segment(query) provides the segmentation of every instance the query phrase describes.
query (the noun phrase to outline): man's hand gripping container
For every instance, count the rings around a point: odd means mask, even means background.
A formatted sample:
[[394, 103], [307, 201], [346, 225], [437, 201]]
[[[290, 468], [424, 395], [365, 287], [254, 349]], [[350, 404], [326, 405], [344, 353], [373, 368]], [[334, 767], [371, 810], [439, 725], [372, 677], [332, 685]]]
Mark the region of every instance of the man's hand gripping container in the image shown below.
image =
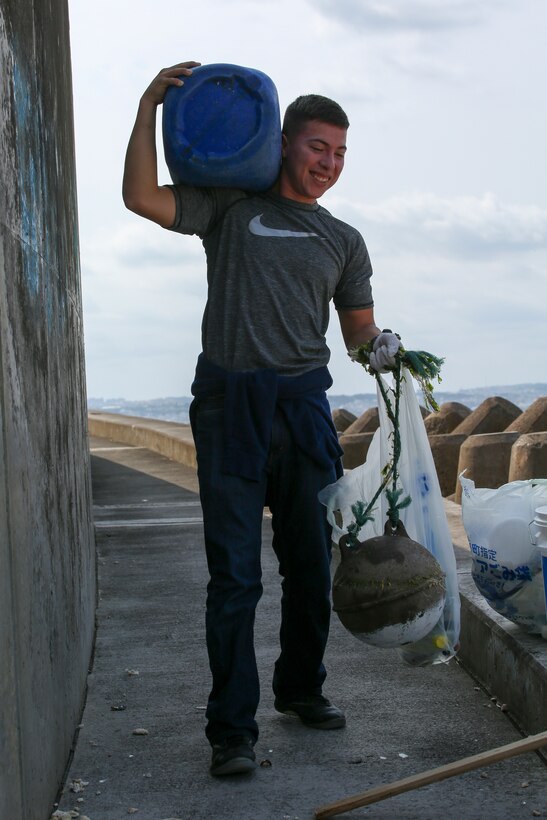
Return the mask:
[[171, 86], [166, 93], [163, 108], [163, 138], [165, 157], [173, 182], [200, 187], [229, 187], [252, 191], [268, 190], [278, 177], [281, 161], [281, 130], [278, 98], [275, 86], [267, 75], [257, 70], [229, 64], [211, 64], [194, 68], [191, 76], [184, 77], [184, 86]]

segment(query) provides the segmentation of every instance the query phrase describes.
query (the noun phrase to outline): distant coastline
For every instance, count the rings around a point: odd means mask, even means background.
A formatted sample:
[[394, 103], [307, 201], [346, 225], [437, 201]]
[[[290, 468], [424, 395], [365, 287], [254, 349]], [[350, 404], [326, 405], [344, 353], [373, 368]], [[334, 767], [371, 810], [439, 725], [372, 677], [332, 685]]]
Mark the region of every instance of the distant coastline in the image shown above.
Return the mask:
[[[88, 398], [89, 410], [116, 413], [183, 423], [189, 423], [188, 411], [193, 397], [168, 397], [145, 400], [128, 400], [121, 398]], [[493, 396], [500, 396], [512, 402], [523, 410], [539, 397], [547, 396], [547, 383], [528, 383], [528, 384], [496, 386], [464, 389], [454, 392], [446, 392], [435, 388], [434, 395], [439, 404], [452, 401], [461, 403], [473, 410], [484, 400]], [[367, 409], [377, 405], [376, 393], [368, 393], [354, 395], [328, 394], [331, 409], [343, 408], [358, 416]], [[418, 390], [418, 400], [422, 399]]]

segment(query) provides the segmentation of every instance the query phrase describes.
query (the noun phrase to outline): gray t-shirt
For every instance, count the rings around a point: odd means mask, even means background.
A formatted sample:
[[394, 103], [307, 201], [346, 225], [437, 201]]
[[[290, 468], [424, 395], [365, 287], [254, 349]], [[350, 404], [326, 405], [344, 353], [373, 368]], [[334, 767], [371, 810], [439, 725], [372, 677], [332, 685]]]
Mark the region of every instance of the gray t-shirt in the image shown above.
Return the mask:
[[202, 345], [206, 358], [229, 371], [271, 368], [281, 374], [297, 376], [328, 363], [330, 355], [325, 339], [329, 318], [329, 304], [332, 298], [338, 310], [363, 309], [373, 305], [370, 281], [372, 270], [364, 240], [357, 230], [335, 218], [323, 206], [305, 204], [271, 193], [251, 195], [239, 190], [215, 188], [195, 188], [171, 185], [176, 201], [176, 219], [170, 229], [185, 234], [196, 234], [202, 238], [207, 258], [208, 297], [202, 325]]

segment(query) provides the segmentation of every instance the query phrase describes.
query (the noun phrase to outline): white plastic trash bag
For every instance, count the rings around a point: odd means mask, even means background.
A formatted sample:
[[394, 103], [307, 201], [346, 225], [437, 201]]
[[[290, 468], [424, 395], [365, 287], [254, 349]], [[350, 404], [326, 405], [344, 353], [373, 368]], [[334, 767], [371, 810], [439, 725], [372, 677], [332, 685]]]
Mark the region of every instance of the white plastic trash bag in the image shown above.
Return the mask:
[[474, 482], [461, 475], [460, 480], [462, 487], [462, 517], [472, 556], [472, 574], [476, 586], [492, 608], [501, 615], [517, 624], [530, 633], [547, 635], [547, 623], [540, 552], [533, 542], [531, 526], [536, 508], [547, 504], [547, 480], [513, 481], [497, 489], [485, 488], [476, 488]]
[[[400, 517], [410, 538], [422, 544], [434, 555], [445, 574], [446, 596], [443, 614], [434, 628], [420, 641], [408, 644], [398, 649], [404, 661], [411, 665], [423, 666], [447, 661], [455, 655], [460, 629], [460, 604], [455, 556], [433, 458], [410, 373], [403, 368], [399, 412], [399, 427], [401, 442], [401, 453], [398, 466], [399, 474], [398, 486], [403, 490], [402, 496], [410, 495], [413, 503], [400, 511]], [[318, 499], [327, 506], [327, 516], [333, 531], [333, 539], [337, 544], [355, 518], [351, 506], [358, 501], [370, 502], [382, 484], [382, 469], [391, 460], [393, 427], [389, 419], [381, 392], [377, 386], [380, 426], [373, 438], [364, 464], [348, 472], [334, 484], [327, 487], [320, 494]], [[388, 507], [387, 500], [383, 492], [373, 512], [375, 521], [367, 523], [358, 534], [361, 541], [383, 534]], [[393, 391], [383, 380], [383, 386], [393, 407], [395, 399]]]

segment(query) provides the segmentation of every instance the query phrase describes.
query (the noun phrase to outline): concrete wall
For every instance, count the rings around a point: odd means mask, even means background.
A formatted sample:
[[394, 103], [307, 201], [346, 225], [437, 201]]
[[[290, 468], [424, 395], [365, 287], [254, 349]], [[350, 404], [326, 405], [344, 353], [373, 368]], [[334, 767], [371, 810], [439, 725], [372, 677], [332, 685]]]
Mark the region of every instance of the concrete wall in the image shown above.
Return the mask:
[[68, 759], [82, 704], [93, 638], [96, 589], [85, 402], [81, 302], [79, 276], [71, 75], [67, 1], [61, 0], [0, 0], [0, 818], [43, 820], [48, 817]]

